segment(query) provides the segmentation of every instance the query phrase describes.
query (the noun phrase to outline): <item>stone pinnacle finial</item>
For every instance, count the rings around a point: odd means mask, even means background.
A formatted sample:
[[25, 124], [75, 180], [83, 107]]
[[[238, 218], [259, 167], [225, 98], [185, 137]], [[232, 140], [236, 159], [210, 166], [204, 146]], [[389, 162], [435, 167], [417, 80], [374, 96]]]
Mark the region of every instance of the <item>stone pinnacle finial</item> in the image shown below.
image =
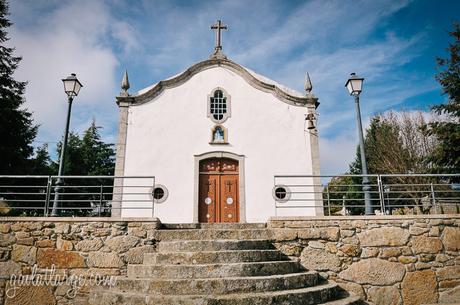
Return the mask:
[[305, 89], [308, 95], [309, 94], [310, 94], [313, 88], [310, 78], [308, 71], [306, 74], [305, 81]]
[[130, 87], [128, 76], [127, 70], [126, 69], [121, 83], [121, 85], [122, 93], [127, 94], [129, 93], [127, 91]]

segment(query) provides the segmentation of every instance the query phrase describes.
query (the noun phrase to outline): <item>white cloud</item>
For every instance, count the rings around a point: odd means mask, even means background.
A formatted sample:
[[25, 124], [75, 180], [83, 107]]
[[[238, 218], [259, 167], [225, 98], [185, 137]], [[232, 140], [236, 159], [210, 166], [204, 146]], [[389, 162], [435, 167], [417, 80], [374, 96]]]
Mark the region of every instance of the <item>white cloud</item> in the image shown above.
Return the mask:
[[[37, 12], [34, 5], [28, 6], [23, 3], [11, 6], [12, 21], [16, 18], [16, 13], [23, 18], [30, 18], [32, 24], [20, 24], [11, 28], [11, 39], [10, 44], [16, 47], [16, 54], [21, 55], [23, 59], [16, 73], [16, 78], [29, 81], [26, 91], [26, 107], [34, 112], [35, 121], [40, 125], [38, 140], [55, 141], [60, 138], [63, 131], [67, 108], [66, 97], [61, 80], [74, 71], [84, 86], [73, 102], [71, 129], [81, 131], [93, 117], [96, 117], [99, 125], [105, 126], [113, 133], [111, 124], [116, 124], [117, 110], [113, 100], [118, 88], [115, 70], [118, 64], [118, 60], [108, 40], [113, 39], [126, 46], [129, 51], [137, 46], [134, 36], [129, 34], [131, 30], [126, 24], [114, 20], [109, 9], [102, 1], [75, 1], [56, 4], [37, 19], [32, 18]], [[29, 3], [37, 5], [34, 0]]]

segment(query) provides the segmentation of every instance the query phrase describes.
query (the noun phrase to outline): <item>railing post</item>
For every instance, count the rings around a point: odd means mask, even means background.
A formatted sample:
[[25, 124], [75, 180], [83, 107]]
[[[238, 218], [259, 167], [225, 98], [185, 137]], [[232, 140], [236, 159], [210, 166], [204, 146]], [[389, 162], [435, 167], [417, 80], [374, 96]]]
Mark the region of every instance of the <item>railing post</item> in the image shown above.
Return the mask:
[[[276, 200], [272, 195], [274, 204], [275, 217], [279, 216], [278, 215], [277, 210], [277, 204]], [[277, 186], [276, 185], [276, 176], [277, 175], [273, 176], [273, 187]]]
[[329, 184], [328, 183], [326, 188], [327, 192], [327, 197], [328, 209], [328, 213], [330, 217], [331, 215], [330, 199], [329, 187]]
[[431, 195], [433, 204], [435, 211], [436, 215], [438, 213], [437, 210], [437, 206], [436, 202], [435, 193], [434, 187], [432, 181], [430, 184], [431, 191]]
[[379, 194], [379, 199], [382, 213], [385, 214], [386, 214], [385, 204], [385, 200], [383, 190], [383, 185], [381, 175], [379, 175], [378, 174], [377, 179]]
[[155, 188], [155, 177], [153, 177], [153, 181], [152, 194], [152, 218], [153, 218], [155, 214], [154, 213], [155, 200], [153, 192], [154, 192]]
[[101, 210], [103, 202], [103, 186], [101, 183], [100, 190], [100, 198], [99, 202], [98, 215], [100, 218], [101, 214]]
[[44, 216], [47, 217], [49, 212], [49, 207], [51, 192], [52, 179], [51, 176], [48, 176], [47, 181], [46, 192], [45, 201]]

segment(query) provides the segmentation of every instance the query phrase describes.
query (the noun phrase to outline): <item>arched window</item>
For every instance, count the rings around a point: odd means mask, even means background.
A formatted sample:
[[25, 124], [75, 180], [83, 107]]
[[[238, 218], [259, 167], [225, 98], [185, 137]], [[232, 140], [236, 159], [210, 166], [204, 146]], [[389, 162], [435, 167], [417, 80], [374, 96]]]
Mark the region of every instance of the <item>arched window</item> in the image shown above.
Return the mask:
[[216, 88], [209, 97], [208, 102], [208, 118], [209, 116], [213, 122], [217, 123], [223, 123], [230, 115], [230, 97], [226, 94], [225, 90], [221, 88]]

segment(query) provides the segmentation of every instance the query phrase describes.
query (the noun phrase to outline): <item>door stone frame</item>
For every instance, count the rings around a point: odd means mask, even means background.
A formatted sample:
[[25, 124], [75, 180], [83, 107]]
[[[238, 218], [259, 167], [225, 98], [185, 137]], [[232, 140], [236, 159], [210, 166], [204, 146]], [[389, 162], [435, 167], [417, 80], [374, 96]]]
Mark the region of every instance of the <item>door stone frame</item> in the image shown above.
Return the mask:
[[246, 222], [246, 214], [245, 189], [244, 166], [245, 156], [229, 152], [217, 151], [209, 152], [197, 155], [194, 155], [194, 197], [193, 222], [198, 224], [199, 220], [199, 169], [200, 169], [199, 165], [200, 161], [211, 158], [226, 158], [238, 161], [239, 171], [238, 170], [239, 190], [239, 222], [242, 223]]

